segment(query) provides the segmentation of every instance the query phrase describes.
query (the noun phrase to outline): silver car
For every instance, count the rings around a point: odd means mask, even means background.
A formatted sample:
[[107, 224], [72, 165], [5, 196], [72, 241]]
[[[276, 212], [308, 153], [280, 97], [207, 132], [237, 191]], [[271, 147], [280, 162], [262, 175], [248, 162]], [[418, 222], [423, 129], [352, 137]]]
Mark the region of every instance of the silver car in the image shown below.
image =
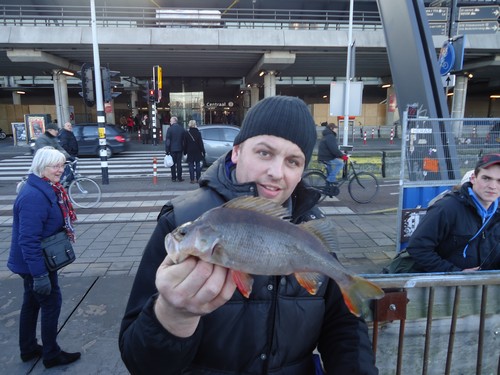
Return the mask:
[[238, 127], [229, 125], [219, 124], [221, 125], [200, 125], [198, 128], [201, 134], [203, 140], [206, 153], [206, 165], [210, 165], [222, 155], [226, 153], [232, 149], [233, 142], [240, 130]]

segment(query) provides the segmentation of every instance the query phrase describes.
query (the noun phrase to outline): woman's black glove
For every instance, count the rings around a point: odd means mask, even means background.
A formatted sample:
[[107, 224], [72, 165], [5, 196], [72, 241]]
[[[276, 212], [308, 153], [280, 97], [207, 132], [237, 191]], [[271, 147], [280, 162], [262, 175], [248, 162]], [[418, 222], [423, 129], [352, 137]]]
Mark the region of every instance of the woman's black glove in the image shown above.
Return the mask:
[[34, 285], [33, 283], [33, 288], [36, 293], [44, 295], [49, 295], [51, 292], [51, 284], [48, 273], [37, 277], [33, 277]]

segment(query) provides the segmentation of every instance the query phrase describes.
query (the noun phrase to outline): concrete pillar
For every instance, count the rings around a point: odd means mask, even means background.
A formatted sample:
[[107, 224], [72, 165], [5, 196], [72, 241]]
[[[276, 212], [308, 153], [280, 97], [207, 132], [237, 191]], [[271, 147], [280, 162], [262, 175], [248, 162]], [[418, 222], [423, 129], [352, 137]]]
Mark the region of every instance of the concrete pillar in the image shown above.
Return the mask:
[[274, 71], [269, 71], [264, 76], [264, 98], [270, 97], [272, 96], [276, 96], [276, 76]]
[[[461, 75], [457, 75], [456, 79], [455, 84], [452, 101], [451, 118], [464, 118], [464, 114], [465, 108], [466, 98], [468, 82], [468, 77]], [[463, 123], [462, 121], [453, 121], [453, 133], [457, 136], [461, 136], [462, 131]]]
[[387, 126], [391, 126], [394, 124], [396, 111], [397, 109], [397, 103], [396, 94], [393, 86], [392, 86], [387, 89], [386, 104], [386, 124]]
[[60, 70], [53, 70], [53, 80], [55, 101], [57, 121], [58, 121], [59, 127], [62, 127], [65, 122], [70, 121], [70, 117], [69, 102], [67, 84], [67, 80], [66, 76], [62, 74]]
[[250, 89], [251, 101], [251, 107], [252, 107], [259, 102], [259, 90], [258, 85], [254, 84], [253, 84]]
[[132, 116], [136, 116], [138, 112], [137, 103], [138, 99], [138, 95], [137, 91], [131, 91], [130, 95], [130, 99], [132, 112]]
[[14, 105], [20, 105], [21, 103], [21, 95], [15, 92], [12, 92], [12, 100]]

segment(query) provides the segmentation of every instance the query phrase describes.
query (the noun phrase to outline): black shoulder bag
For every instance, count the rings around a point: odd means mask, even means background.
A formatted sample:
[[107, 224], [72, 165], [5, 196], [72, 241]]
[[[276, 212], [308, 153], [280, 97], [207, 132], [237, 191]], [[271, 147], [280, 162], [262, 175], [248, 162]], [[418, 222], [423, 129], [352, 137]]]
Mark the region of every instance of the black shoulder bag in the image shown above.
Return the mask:
[[64, 230], [54, 235], [48, 237], [42, 240], [42, 250], [44, 257], [46, 266], [49, 271], [56, 271], [75, 261], [76, 257], [73, 248], [72, 244], [66, 232]]

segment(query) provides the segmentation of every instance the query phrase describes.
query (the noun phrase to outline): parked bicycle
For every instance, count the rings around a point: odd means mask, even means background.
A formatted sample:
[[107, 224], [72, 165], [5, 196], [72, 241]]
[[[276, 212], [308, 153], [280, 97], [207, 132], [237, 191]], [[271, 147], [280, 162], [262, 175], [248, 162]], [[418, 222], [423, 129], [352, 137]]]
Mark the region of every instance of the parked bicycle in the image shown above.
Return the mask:
[[6, 138], [7, 136], [5, 132], [4, 133], [3, 129], [0, 128], [0, 140], [2, 140]]
[[[82, 208], [92, 208], [100, 202], [102, 195], [101, 188], [93, 179], [83, 176], [76, 171], [77, 160], [72, 161], [67, 161], [65, 169], [64, 178], [61, 183], [67, 191], [71, 202], [76, 206]], [[18, 183], [16, 192], [19, 192], [26, 182], [27, 177], [24, 177], [21, 182]]]
[[[336, 182], [328, 182], [326, 173], [319, 169], [309, 169], [304, 172], [303, 179], [307, 184], [321, 192], [320, 202], [326, 198], [327, 196], [331, 198], [340, 194], [340, 187], [348, 181], [348, 190], [349, 194], [354, 201], [363, 204], [371, 202], [377, 194], [379, 189], [379, 184], [377, 178], [371, 172], [357, 172], [348, 154], [345, 154], [349, 157], [344, 162], [342, 178]], [[326, 164], [322, 163], [324, 166], [326, 172]]]

